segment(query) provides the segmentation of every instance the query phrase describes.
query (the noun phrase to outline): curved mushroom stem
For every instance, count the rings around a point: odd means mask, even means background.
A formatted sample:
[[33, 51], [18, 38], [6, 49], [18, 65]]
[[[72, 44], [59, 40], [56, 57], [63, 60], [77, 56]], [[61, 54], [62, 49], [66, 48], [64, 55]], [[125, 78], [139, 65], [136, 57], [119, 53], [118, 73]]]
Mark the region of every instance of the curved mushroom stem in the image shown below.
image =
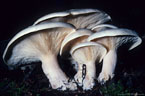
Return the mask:
[[71, 90], [76, 90], [77, 87], [76, 87], [75, 83], [69, 82], [68, 83], [68, 78], [65, 74], [60, 68], [57, 61], [57, 56], [53, 55], [49, 55], [51, 56], [46, 56], [45, 58], [45, 55], [42, 59], [42, 67], [43, 71], [49, 80], [50, 83], [53, 89], [64, 90], [66, 90], [68, 88]]
[[103, 60], [103, 65], [101, 73], [99, 74], [98, 81], [99, 83], [103, 84], [108, 80], [113, 78], [114, 76], [114, 72], [117, 60], [117, 53], [115, 49], [111, 49], [113, 50], [109, 50], [109, 51], [106, 55]]
[[[90, 90], [94, 87], [95, 81], [94, 83], [94, 79], [96, 76], [96, 71], [95, 62], [90, 62], [92, 61], [88, 62], [85, 64], [79, 64], [78, 65], [79, 69], [78, 67], [78, 71], [74, 78], [75, 78], [75, 79], [79, 86], [82, 86], [84, 90]], [[83, 66], [85, 65], [86, 67], [86, 69], [83, 69]], [[83, 74], [83, 71], [86, 71], [86, 74]]]

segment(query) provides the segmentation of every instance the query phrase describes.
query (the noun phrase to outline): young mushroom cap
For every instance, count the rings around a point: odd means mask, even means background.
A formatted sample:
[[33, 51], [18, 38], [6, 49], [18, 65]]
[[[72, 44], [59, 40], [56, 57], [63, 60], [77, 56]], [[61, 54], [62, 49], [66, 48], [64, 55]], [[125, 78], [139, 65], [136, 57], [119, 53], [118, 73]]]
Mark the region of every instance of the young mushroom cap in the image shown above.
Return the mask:
[[[32, 53], [36, 53], [38, 52], [34, 50], [34, 52], [32, 48], [32, 50], [29, 51], [29, 48], [28, 50], [23, 49], [24, 46], [25, 49], [25, 45], [21, 45], [22, 47], [20, 48], [16, 48], [14, 47], [18, 45], [19, 47], [20, 45], [19, 46], [20, 43], [27, 44], [28, 46], [29, 42], [28, 44], [24, 42], [25, 38], [27, 38], [32, 35], [40, 32], [40, 33], [46, 30], [48, 30], [49, 33], [49, 30], [54, 29], [64, 28], [64, 31], [62, 30], [59, 32], [63, 31], [62, 33], [66, 31], [65, 29], [69, 29], [69, 32], [67, 33], [71, 32], [75, 32], [75, 27], [70, 24], [59, 22], [50, 22], [50, 23], [35, 25], [37, 26], [31, 26], [21, 31], [13, 37], [9, 43], [8, 44], [3, 54], [3, 58], [4, 62], [8, 64], [8, 65], [12, 65], [7, 63], [9, 62], [6, 61], [10, 60], [11, 62], [8, 63], [14, 63], [16, 64], [20, 62], [21, 61], [24, 63], [30, 63], [32, 61], [40, 61], [39, 55], [38, 57], [36, 56], [35, 56], [37, 54], [29, 54]], [[25, 50], [26, 52], [27, 53], [23, 52], [25, 53], [21, 52], [19, 54], [19, 50]], [[25, 59], [26, 57], [28, 58], [24, 60], [28, 61], [27, 60], [29, 61], [27, 62], [23, 62], [24, 57]], [[13, 53], [14, 51], [14, 49], [16, 49], [15, 52], [17, 53]], [[15, 54], [14, 56], [11, 54]], [[23, 54], [24, 56], [21, 55]], [[31, 51], [33, 52], [29, 52]], [[30, 55], [31, 55], [30, 57], [29, 55]], [[33, 57], [32, 55], [34, 55]], [[53, 35], [53, 32], [52, 33]], [[32, 57], [32, 60], [31, 58]]]
[[83, 42], [81, 43], [80, 43], [72, 48], [70, 52], [73, 58], [77, 60], [76, 61], [79, 63], [82, 62], [80, 63], [85, 64], [89, 61], [86, 60], [93, 61], [91, 60], [95, 61], [98, 60], [100, 63], [106, 54], [107, 53], [107, 49], [102, 45], [94, 42]]
[[64, 12], [58, 12], [49, 14], [44, 16], [37, 20], [34, 24], [35, 25], [46, 22], [58, 21], [63, 22], [70, 23], [74, 25], [77, 29], [81, 28], [85, 28], [84, 27], [88, 29], [90, 29], [95, 26], [99, 24], [101, 24], [105, 22], [110, 20], [111, 19], [109, 15], [102, 11], [100, 11], [96, 9], [71, 9], [73, 10], [68, 10]]
[[[113, 44], [117, 45], [116, 46], [117, 47], [121, 46], [121, 45], [129, 42], [133, 42], [129, 49], [130, 50], [136, 47], [141, 44], [142, 40], [141, 39], [137, 34], [137, 33], [131, 30], [127, 29], [116, 28], [114, 29], [110, 29], [94, 33], [93, 35], [89, 36], [87, 40], [90, 41], [98, 41], [99, 43], [99, 40], [103, 39], [110, 38], [110, 40]], [[105, 42], [100, 42], [102, 43], [106, 44], [105, 43]], [[110, 45], [105, 45], [108, 46]], [[115, 47], [114, 45], [113, 48], [114, 47]]]
[[65, 52], [63, 51], [66, 51], [68, 47], [72, 47], [72, 46], [76, 45], [76, 44], [81, 42], [85, 40], [83, 39], [86, 38], [92, 34], [93, 33], [89, 30], [85, 29], [80, 29], [75, 32], [68, 34], [64, 39], [61, 45], [60, 51], [60, 55], [63, 55], [61, 54]]

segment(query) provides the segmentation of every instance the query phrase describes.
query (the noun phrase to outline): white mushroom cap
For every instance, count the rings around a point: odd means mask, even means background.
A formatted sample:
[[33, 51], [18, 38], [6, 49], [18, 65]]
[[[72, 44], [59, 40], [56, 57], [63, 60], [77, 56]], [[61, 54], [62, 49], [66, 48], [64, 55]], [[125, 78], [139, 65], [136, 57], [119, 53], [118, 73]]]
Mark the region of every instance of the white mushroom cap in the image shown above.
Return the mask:
[[[65, 37], [61, 45], [60, 51], [60, 55], [62, 55], [62, 53], [68, 48], [65, 48], [69, 46], [67, 45], [71, 46], [75, 46], [73, 44], [71, 45], [70, 43], [75, 40], [79, 38], [87, 36], [87, 37], [91, 35], [92, 33], [92, 32], [86, 29], [78, 29], [80, 30], [75, 31], [77, 32], [71, 33]], [[80, 40], [79, 42], [77, 41], [73, 42], [76, 44], [76, 43], [80, 43]]]
[[95, 40], [95, 39], [99, 41], [99, 39], [103, 38], [107, 37], [105, 38], [110, 37], [114, 37], [118, 38], [113, 41], [113, 42], [117, 42], [115, 44], [118, 46], [120, 46], [125, 43], [129, 42], [133, 42], [133, 43], [129, 49], [130, 50], [136, 47], [141, 44], [142, 40], [141, 39], [137, 34], [137, 33], [131, 30], [118, 28], [114, 28], [116, 29], [110, 29], [94, 33], [94, 34], [87, 38], [89, 39], [86, 40], [91, 41]]
[[6, 64], [7, 62], [7, 55], [10, 55], [9, 51], [16, 45], [17, 45], [18, 42], [21, 41], [21, 38], [30, 34], [38, 32], [44, 30], [58, 28], [69, 28], [73, 31], [75, 31], [75, 27], [70, 24], [66, 23], [58, 22], [50, 22], [50, 23], [35, 25], [37, 26], [31, 26], [21, 31], [13, 37], [9, 43], [8, 44], [3, 54], [3, 59], [5, 62]]
[[102, 24], [98, 25], [92, 28], [91, 30], [96, 30], [100, 28], [112, 28], [110, 29], [114, 28], [118, 28], [116, 26], [108, 24]]
[[70, 15], [69, 14], [69, 12], [65, 11], [67, 12], [62, 12], [52, 13], [44, 16], [38, 19], [33, 25], [35, 25], [45, 20], [46, 20], [57, 17], [62, 17]]
[[92, 13], [97, 12], [101, 12], [99, 10], [95, 9], [70, 9], [72, 10], [68, 10], [63, 12], [58, 12], [49, 14], [42, 17], [37, 20], [34, 24], [35, 25], [45, 20], [46, 20], [58, 17], [64, 17], [70, 15], [78, 15]]
[[109, 15], [102, 11], [100, 11], [96, 9], [71, 9], [73, 10], [69, 10], [64, 12], [58, 12], [49, 14], [42, 17], [36, 21], [33, 25], [36, 25], [40, 23], [49, 22], [57, 21], [69, 23], [73, 24], [77, 29], [81, 28], [85, 28], [90, 29], [99, 24], [101, 24], [105, 22], [110, 20], [112, 18]]
[[95, 9], [73, 9], [69, 10], [70, 14], [75, 15], [79, 15], [83, 14], [92, 13], [101, 12], [99, 10]]
[[80, 43], [72, 48], [70, 52], [73, 58], [78, 59], [75, 61], [87, 63], [88, 62], [83, 62], [89, 59], [88, 58], [88, 57], [92, 59], [89, 60], [92, 60], [96, 61], [96, 59], [98, 59], [100, 63], [106, 54], [107, 53], [107, 49], [102, 45], [94, 42], [82, 42], [84, 43]]

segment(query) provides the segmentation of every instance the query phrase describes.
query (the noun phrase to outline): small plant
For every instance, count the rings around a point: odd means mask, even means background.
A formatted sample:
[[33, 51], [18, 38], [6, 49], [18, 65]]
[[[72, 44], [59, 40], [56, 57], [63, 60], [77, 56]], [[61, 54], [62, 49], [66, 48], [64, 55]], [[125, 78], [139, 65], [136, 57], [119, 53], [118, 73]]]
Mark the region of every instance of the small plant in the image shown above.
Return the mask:
[[8, 90], [8, 93], [12, 95], [10, 96], [20, 96], [28, 90], [25, 88], [25, 85], [20, 86], [15, 82], [14, 81], [9, 84], [10, 90]]
[[123, 94], [127, 94], [127, 96], [131, 96], [129, 94], [129, 90], [126, 89], [125, 91], [125, 89], [119, 80], [116, 84], [114, 83], [109, 84], [107, 85], [103, 85], [100, 89], [100, 93], [104, 96], [118, 96]]
[[26, 88], [25, 84], [20, 85], [22, 84], [18, 84], [14, 81], [9, 82], [9, 80], [5, 80], [7, 81], [0, 82], [0, 88], [1, 88], [0, 92], [1, 90], [0, 95], [4, 95], [8, 96], [6, 95], [11, 96], [21, 96], [22, 94], [27, 92], [27, 88]]

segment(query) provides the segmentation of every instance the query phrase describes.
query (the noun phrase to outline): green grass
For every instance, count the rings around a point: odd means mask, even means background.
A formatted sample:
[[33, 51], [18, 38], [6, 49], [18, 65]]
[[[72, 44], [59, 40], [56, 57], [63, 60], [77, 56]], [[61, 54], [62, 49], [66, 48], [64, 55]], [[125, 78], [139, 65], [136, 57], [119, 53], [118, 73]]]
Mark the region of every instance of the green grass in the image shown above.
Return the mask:
[[[53, 90], [48, 90], [49, 89], [45, 87], [40, 89], [33, 89], [31, 85], [27, 84], [25, 84], [29, 82], [22, 83], [18, 83], [14, 81], [9, 82], [5, 80], [6, 81], [0, 82], [0, 88], [4, 88], [4, 93], [0, 95], [5, 96], [23, 96], [25, 94], [26, 94], [25, 96], [42, 96], [42, 94], [50, 94], [51, 91], [53, 92], [51, 93], [59, 94], [59, 92], [57, 92]], [[73, 94], [76, 94], [79, 96], [83, 95], [84, 96], [88, 96], [92, 95], [97, 96], [98, 93], [99, 95], [100, 96], [136, 96], [134, 95], [138, 96], [138, 95], [139, 94], [139, 96], [141, 95], [145, 95], [145, 94], [142, 94], [138, 92], [135, 92], [133, 93], [132, 89], [126, 88], [124, 88], [123, 83], [122, 85], [121, 81], [116, 82], [118, 83], [112, 83], [106, 84], [102, 86], [98, 89], [97, 90], [93, 89], [93, 90], [89, 92], [85, 92], [81, 93], [73, 92], [72, 93], [68, 94], [70, 92], [66, 92], [68, 93], [66, 94], [62, 92], [60, 92], [60, 93], [65, 95], [66, 96], [70, 96], [70, 94], [72, 94], [72, 95], [73, 96]]]
[[22, 85], [21, 86], [16, 83], [17, 82], [12, 81], [8, 83], [8, 81], [3, 81], [5, 82], [0, 82], [0, 88], [4, 88], [4, 92], [5, 91], [3, 94], [11, 96], [22, 96], [23, 93], [27, 92], [27, 89], [24, 84]]
[[138, 89], [130, 88], [125, 88], [121, 82], [121, 80], [120, 80], [116, 83], [111, 83], [106, 85], [106, 84], [101, 87], [100, 87], [99, 91], [100, 89], [100, 94], [102, 94], [102, 96], [145, 96], [145, 94], [139, 90]]
[[[124, 88], [124, 87], [119, 80], [116, 84], [114, 83], [113, 83], [106, 85], [102, 86], [100, 89], [101, 94], [103, 94], [105, 96], [116, 96], [124, 94], [128, 94], [129, 93], [129, 90]], [[128, 95], [128, 96], [129, 96], [130, 95]]]

